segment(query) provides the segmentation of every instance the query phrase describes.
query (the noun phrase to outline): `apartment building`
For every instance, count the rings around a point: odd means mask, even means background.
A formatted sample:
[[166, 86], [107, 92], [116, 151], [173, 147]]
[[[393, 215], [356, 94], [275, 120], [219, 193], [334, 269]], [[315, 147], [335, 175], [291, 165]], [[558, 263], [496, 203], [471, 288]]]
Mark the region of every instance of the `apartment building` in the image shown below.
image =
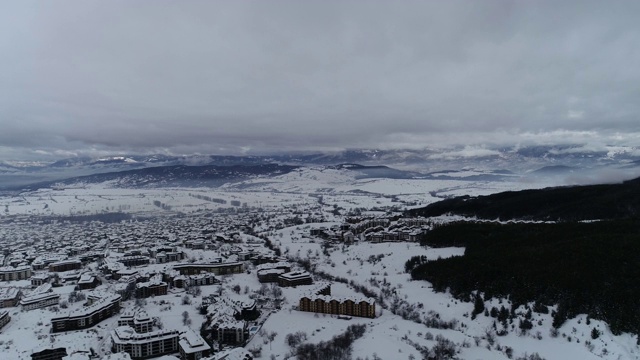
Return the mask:
[[150, 260], [150, 258], [145, 256], [126, 256], [116, 260], [119, 262], [128, 267], [145, 265], [149, 264]]
[[198, 360], [209, 355], [211, 348], [205, 341], [201, 336], [192, 330], [188, 330], [180, 336], [179, 345], [180, 354], [182, 360]]
[[242, 273], [244, 269], [243, 263], [239, 262], [231, 262], [229, 263], [202, 263], [184, 264], [176, 265], [172, 268], [178, 271], [183, 275], [196, 275], [202, 272], [208, 272], [217, 275], [231, 274], [238, 273]]
[[299, 301], [299, 310], [302, 311], [328, 314], [352, 316], [373, 318], [376, 316], [375, 301], [371, 298], [336, 298], [331, 296], [321, 295], [302, 296]]
[[20, 266], [15, 267], [7, 266], [0, 267], [0, 281], [9, 281], [22, 280], [29, 279], [32, 275], [32, 271], [30, 266], [26, 265]]
[[96, 295], [88, 297], [89, 305], [79, 309], [70, 312], [65, 316], [56, 317], [51, 319], [52, 327], [51, 325], [52, 332], [57, 332], [84, 329], [91, 327], [112, 316], [120, 311], [120, 306], [121, 296], [117, 294], [101, 294], [100, 298], [96, 301]]
[[17, 306], [19, 302], [20, 298], [22, 294], [21, 290], [19, 288], [15, 288], [0, 288], [0, 308], [11, 307]]
[[282, 274], [278, 276], [278, 285], [282, 287], [289, 287], [301, 285], [311, 285], [313, 282], [311, 274], [305, 271], [293, 271], [295, 272], [290, 272]]
[[147, 312], [142, 309], [136, 309], [134, 310], [129, 310], [122, 314], [122, 315], [118, 321], [118, 326], [128, 326], [133, 328], [136, 333], [145, 333], [153, 331], [153, 325], [154, 321], [150, 317]]
[[168, 284], [162, 280], [162, 275], [158, 274], [160, 275], [153, 276], [149, 281], [136, 284], [136, 292], [135, 296], [138, 298], [146, 298], [152, 296], [166, 295], [168, 291]]
[[23, 310], [27, 311], [46, 307], [56, 305], [59, 303], [60, 295], [50, 292], [46, 292], [44, 293], [40, 293], [24, 297], [20, 300], [20, 304]]
[[80, 269], [82, 268], [82, 262], [79, 260], [76, 259], [72, 260], [68, 260], [60, 261], [49, 264], [49, 272], [61, 272]]
[[278, 282], [278, 277], [283, 274], [291, 272], [291, 265], [288, 263], [278, 262], [280, 263], [273, 263], [260, 265], [257, 271], [257, 275], [259, 282], [264, 283], [274, 283]]
[[160, 330], [143, 333], [137, 333], [131, 326], [120, 326], [111, 332], [112, 346], [113, 352], [126, 352], [134, 359], [138, 359], [162, 356], [160, 355], [173, 353], [178, 351], [179, 333], [177, 330]]
[[8, 311], [1, 311], [0, 314], [0, 329], [2, 329], [6, 324], [10, 322], [11, 318], [9, 315]]

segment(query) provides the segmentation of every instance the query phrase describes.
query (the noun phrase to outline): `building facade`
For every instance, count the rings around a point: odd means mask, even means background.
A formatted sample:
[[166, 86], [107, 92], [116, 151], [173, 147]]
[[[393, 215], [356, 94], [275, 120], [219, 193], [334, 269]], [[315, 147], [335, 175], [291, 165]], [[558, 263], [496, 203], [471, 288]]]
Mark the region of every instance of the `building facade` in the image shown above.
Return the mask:
[[209, 355], [211, 348], [200, 335], [191, 330], [184, 332], [180, 337], [179, 344], [180, 355], [182, 360], [198, 360]]
[[9, 281], [22, 280], [29, 279], [32, 275], [32, 271], [30, 266], [26, 265], [24, 266], [20, 266], [14, 267], [8, 266], [0, 267], [0, 281]]
[[376, 317], [375, 301], [371, 298], [350, 299], [352, 298], [340, 299], [323, 295], [315, 295], [311, 296], [303, 296], [299, 302], [299, 310], [309, 312], [351, 316], [374, 318]]
[[32, 353], [30, 358], [33, 360], [61, 360], [67, 356], [67, 350], [63, 346], [58, 348], [46, 349], [41, 351]]
[[51, 319], [52, 326], [51, 327], [53, 333], [57, 332], [83, 329], [91, 327], [112, 316], [120, 311], [120, 306], [121, 296], [117, 294], [104, 296], [98, 300], [94, 300], [87, 306], [71, 312], [66, 316], [57, 317]]
[[1, 329], [7, 324], [10, 322], [11, 318], [9, 315], [8, 311], [1, 311], [0, 314], [0, 329]]
[[118, 321], [118, 326], [128, 326], [134, 329], [135, 333], [145, 333], [153, 331], [153, 325], [154, 321], [150, 317], [146, 311], [139, 309], [140, 310], [129, 311], [125, 312]]
[[199, 274], [203, 272], [208, 272], [217, 275], [231, 274], [242, 273], [244, 270], [244, 265], [240, 262], [233, 262], [229, 263], [218, 263], [196, 264], [198, 263], [190, 264], [185, 264], [175, 265], [173, 268], [178, 271], [183, 275], [195, 275]]
[[68, 260], [60, 261], [49, 264], [49, 271], [52, 272], [61, 272], [80, 269], [82, 268], [82, 263], [81, 261], [76, 259], [77, 260]]
[[0, 308], [11, 307], [17, 306], [19, 304], [20, 298], [22, 294], [21, 290], [18, 288], [2, 288], [0, 291]]
[[117, 261], [128, 267], [145, 265], [149, 264], [150, 260], [150, 258], [145, 256], [126, 256], [124, 257], [117, 260]]
[[166, 295], [168, 291], [168, 284], [164, 282], [160, 281], [159, 282], [155, 281], [149, 281], [151, 282], [136, 283], [136, 292], [135, 294], [136, 298], [145, 298], [149, 297], [154, 296]]
[[160, 330], [144, 333], [136, 333], [134, 329], [128, 326], [120, 326], [111, 332], [112, 346], [113, 352], [125, 352], [129, 354], [132, 359], [140, 359], [160, 356], [164, 354], [170, 354], [178, 351], [179, 332], [176, 330]]
[[24, 297], [20, 300], [20, 304], [23, 310], [27, 311], [46, 307], [56, 305], [59, 303], [60, 295], [53, 293], [40, 293], [38, 294]]
[[314, 283], [312, 279], [311, 274], [305, 271], [293, 271], [295, 272], [290, 272], [282, 274], [278, 276], [278, 285], [282, 287], [288, 287], [302, 285], [310, 285]]
[[42, 285], [49, 282], [49, 276], [46, 274], [37, 274], [32, 276], [31, 275], [30, 281], [31, 279], [31, 285], [32, 287], [36, 287]]

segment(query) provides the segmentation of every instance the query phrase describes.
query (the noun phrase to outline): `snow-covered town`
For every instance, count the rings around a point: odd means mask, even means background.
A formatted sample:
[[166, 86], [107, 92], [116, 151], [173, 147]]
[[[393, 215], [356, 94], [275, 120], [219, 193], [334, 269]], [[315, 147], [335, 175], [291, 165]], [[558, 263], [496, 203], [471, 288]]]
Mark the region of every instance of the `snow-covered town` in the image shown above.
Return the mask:
[[[633, 334], [612, 335], [605, 322], [579, 317], [570, 320], [559, 329], [553, 329], [549, 312], [533, 312], [511, 307], [508, 300], [487, 300], [485, 314], [472, 314], [475, 305], [432, 290], [428, 282], [412, 281], [404, 266], [408, 259], [421, 254], [429, 260], [463, 255], [463, 247], [433, 248], [421, 246], [417, 241], [436, 224], [459, 219], [455, 217], [423, 218], [401, 216], [404, 208], [435, 201], [427, 190], [489, 193], [522, 183], [421, 182], [422, 189], [407, 188], [408, 180], [383, 180], [337, 185], [336, 175], [329, 171], [307, 170], [269, 182], [251, 181], [252, 190], [238, 191], [238, 183], [217, 189], [117, 189], [104, 186], [46, 189], [1, 199], [5, 211], [0, 220], [1, 267], [0, 272], [0, 342], [4, 359], [227, 359], [308, 359], [331, 350], [353, 359], [568, 359], [637, 359], [640, 353]], [[513, 314], [503, 330], [497, 332], [494, 308]], [[379, 193], [352, 190], [364, 186], [377, 186]], [[590, 337], [594, 325], [602, 332], [596, 341]], [[525, 317], [530, 327], [517, 326]], [[321, 190], [321, 186], [332, 186], [341, 190]]]
[[77, 0], [0, 0], [0, 360], [640, 360], [640, 66], [640, 1], [454, 1], [139, 0], [133, 1]]

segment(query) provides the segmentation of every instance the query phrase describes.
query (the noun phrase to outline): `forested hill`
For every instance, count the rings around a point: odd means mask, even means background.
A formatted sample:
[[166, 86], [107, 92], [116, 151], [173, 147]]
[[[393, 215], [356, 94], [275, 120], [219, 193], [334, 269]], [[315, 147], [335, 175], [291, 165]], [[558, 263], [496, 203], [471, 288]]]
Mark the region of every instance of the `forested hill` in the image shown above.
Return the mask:
[[411, 216], [423, 216], [427, 217], [448, 214], [467, 216], [474, 216], [481, 219], [515, 220], [572, 221], [606, 219], [616, 219], [635, 218], [640, 215], [640, 178], [618, 184], [594, 185], [550, 188], [535, 190], [512, 191], [477, 197], [464, 196], [445, 200], [431, 204], [424, 208], [414, 209], [407, 212]]
[[546, 309], [547, 305], [558, 305], [553, 317], [553, 325], [557, 328], [567, 319], [583, 314], [608, 322], [613, 333], [628, 332], [640, 335], [640, 308], [637, 303], [640, 293], [637, 281], [640, 275], [640, 220], [611, 220], [592, 222], [530, 223], [512, 223], [508, 224], [461, 222], [442, 225], [429, 232], [421, 243], [437, 247], [456, 246], [466, 246], [465, 255], [426, 262], [417, 257], [407, 261], [406, 268], [414, 280], [428, 280], [436, 291], [448, 291], [457, 298], [469, 299], [476, 290], [484, 294], [484, 298], [509, 298], [515, 306], [536, 302], [538, 308]]

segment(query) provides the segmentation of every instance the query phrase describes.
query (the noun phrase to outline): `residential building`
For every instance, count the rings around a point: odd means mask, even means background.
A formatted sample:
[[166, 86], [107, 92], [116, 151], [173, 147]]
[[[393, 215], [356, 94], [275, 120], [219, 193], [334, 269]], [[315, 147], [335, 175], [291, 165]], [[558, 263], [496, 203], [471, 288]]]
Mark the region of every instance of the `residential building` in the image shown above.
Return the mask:
[[101, 284], [100, 280], [95, 276], [90, 274], [83, 274], [78, 281], [78, 288], [81, 290], [93, 289], [94, 288]]
[[112, 316], [120, 311], [120, 306], [121, 296], [117, 294], [102, 294], [98, 295], [94, 294], [87, 297], [89, 305], [79, 309], [72, 311], [66, 316], [57, 317], [51, 319], [52, 324], [51, 329], [52, 332], [57, 332], [83, 329], [91, 327]]
[[277, 283], [278, 281], [279, 276], [286, 273], [290, 271], [291, 270], [287, 271], [283, 269], [274, 268], [271, 268], [267, 269], [261, 269], [257, 271], [257, 276], [260, 283]]
[[278, 282], [278, 277], [285, 273], [291, 272], [291, 264], [284, 262], [277, 263], [273, 263], [263, 264], [258, 267], [257, 274], [258, 280], [262, 283], [273, 283]]
[[204, 357], [209, 355], [211, 348], [205, 341], [201, 336], [192, 330], [188, 330], [180, 336], [179, 345], [180, 354], [182, 360], [198, 360]]
[[128, 267], [145, 265], [149, 264], [150, 260], [149, 257], [143, 256], [126, 256], [116, 260], [119, 262]]
[[111, 337], [113, 345], [113, 352], [126, 352], [134, 359], [139, 359], [159, 356], [165, 354], [173, 353], [178, 351], [179, 332], [176, 330], [160, 330], [143, 333], [136, 333], [132, 327], [128, 326], [120, 326], [111, 332]]
[[0, 329], [2, 329], [6, 324], [10, 322], [11, 318], [9, 315], [8, 311], [1, 311], [0, 314]]
[[246, 328], [247, 324], [243, 321], [236, 321], [232, 320], [232, 321], [225, 322], [218, 324], [214, 328], [214, 334], [218, 334], [216, 340], [221, 344], [234, 345], [239, 346], [244, 344], [246, 333]]
[[375, 303], [374, 299], [370, 298], [346, 298], [342, 299], [324, 295], [312, 295], [308, 296], [303, 296], [299, 302], [299, 310], [302, 311], [340, 315], [374, 318], [376, 316]]
[[32, 360], [61, 360], [68, 355], [66, 348], [62, 347], [57, 348], [45, 349], [41, 351], [32, 353], [31, 356]]
[[136, 298], [146, 298], [152, 296], [166, 295], [168, 291], [168, 284], [162, 280], [162, 275], [159, 274], [152, 277], [149, 281], [136, 284]]
[[124, 313], [123, 314], [118, 321], [118, 326], [128, 326], [134, 329], [135, 333], [145, 333], [153, 331], [153, 325], [154, 321], [150, 317], [146, 311], [142, 309], [137, 309], [135, 310], [129, 310]]
[[214, 355], [205, 360], [252, 360], [254, 359], [250, 352], [246, 349], [239, 347], [227, 350], [223, 350], [214, 354]]
[[22, 307], [22, 309], [27, 311], [50, 306], [57, 305], [59, 302], [60, 295], [50, 292], [46, 292], [44, 293], [40, 293], [24, 297], [20, 300], [20, 304]]
[[31, 282], [31, 286], [36, 287], [49, 282], [49, 275], [47, 274], [35, 274], [30, 278]]
[[31, 267], [27, 265], [22, 265], [24, 266], [19, 266], [15, 267], [7, 266], [0, 267], [0, 281], [7, 281], [24, 280], [29, 278], [32, 276], [32, 272]]
[[203, 305], [206, 304], [208, 313], [207, 318], [202, 328], [207, 337], [221, 345], [243, 345], [248, 336], [248, 324], [246, 320], [250, 319], [252, 321], [258, 318], [259, 314], [256, 308], [256, 301], [251, 301], [247, 303], [232, 300], [223, 296], [221, 297], [210, 297], [207, 299], [203, 298]]
[[0, 308], [11, 307], [17, 306], [19, 302], [22, 293], [20, 289], [12, 287], [13, 288], [0, 288]]
[[231, 262], [229, 263], [201, 263], [185, 264], [175, 265], [173, 268], [178, 271], [183, 275], [196, 275], [202, 272], [209, 272], [218, 275], [231, 274], [238, 273], [242, 273], [244, 270], [243, 264], [240, 262]]
[[288, 287], [302, 285], [311, 285], [313, 282], [311, 274], [305, 271], [293, 271], [295, 272], [290, 272], [282, 274], [278, 276], [278, 285], [282, 287]]
[[218, 282], [217, 281], [215, 275], [211, 273], [201, 273], [203, 274], [184, 276], [186, 275], [180, 275], [176, 276], [173, 280], [174, 287], [181, 288], [193, 286], [201, 286], [212, 285]]
[[121, 269], [117, 271], [113, 273], [112, 272], [112, 277], [114, 280], [118, 280], [124, 277], [129, 277], [138, 276], [139, 274], [138, 270], [134, 269]]
[[49, 264], [49, 272], [60, 272], [81, 269], [82, 267], [82, 263], [80, 260], [76, 259], [70, 259], [72, 260], [68, 260], [60, 261]]

